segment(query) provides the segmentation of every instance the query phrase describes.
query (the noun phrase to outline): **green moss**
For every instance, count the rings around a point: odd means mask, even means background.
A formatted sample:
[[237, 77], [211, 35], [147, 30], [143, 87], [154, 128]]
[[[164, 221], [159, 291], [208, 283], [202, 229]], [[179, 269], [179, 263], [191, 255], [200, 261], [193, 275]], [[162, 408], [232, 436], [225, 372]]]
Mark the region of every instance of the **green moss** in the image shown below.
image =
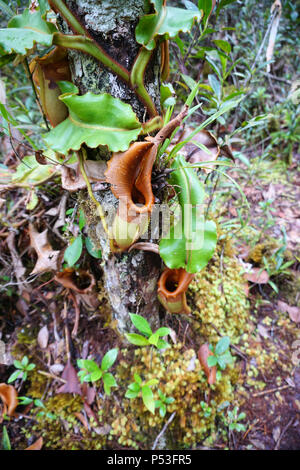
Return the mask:
[[247, 299], [246, 288], [246, 284], [241, 274], [242, 270], [241, 266], [235, 258], [231, 256], [221, 256], [219, 248], [208, 267], [196, 275], [190, 286], [189, 304], [192, 308], [192, 314], [196, 320], [196, 327], [205, 340], [214, 343], [218, 341], [219, 337], [212, 324], [220, 331], [222, 335], [228, 335], [233, 343], [237, 343], [244, 332], [249, 331], [249, 303]]

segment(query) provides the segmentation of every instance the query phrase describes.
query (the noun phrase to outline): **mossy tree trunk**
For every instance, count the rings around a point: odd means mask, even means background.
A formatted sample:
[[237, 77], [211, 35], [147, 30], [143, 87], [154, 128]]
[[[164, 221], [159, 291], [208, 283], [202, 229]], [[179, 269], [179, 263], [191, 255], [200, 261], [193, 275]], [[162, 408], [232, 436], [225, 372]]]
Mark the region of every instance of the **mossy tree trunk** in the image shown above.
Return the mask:
[[[113, 317], [117, 320], [118, 328], [121, 333], [132, 329], [129, 313], [138, 313], [146, 317], [153, 327], [158, 326], [158, 304], [156, 292], [158, 278], [161, 265], [160, 257], [156, 254], [135, 250], [121, 254], [112, 254], [109, 249], [108, 242], [101, 228], [101, 223], [92, 218], [88, 218], [88, 230], [93, 240], [97, 240], [102, 249], [103, 257], [102, 263], [104, 272], [105, 285], [111, 305]], [[127, 69], [131, 69], [140, 47], [135, 40], [135, 30], [139, 17], [146, 13], [147, 2], [142, 0], [67, 0], [67, 4], [70, 9], [80, 20], [82, 24], [92, 38], [100, 44], [105, 51]], [[134, 92], [115, 75], [106, 69], [92, 57], [76, 51], [69, 51], [69, 57], [73, 80], [78, 87], [81, 93], [92, 92], [96, 94], [106, 92], [123, 101], [130, 104], [141, 122], [148, 119], [144, 105], [138, 100]], [[160, 109], [159, 98], [160, 76], [160, 58], [159, 51], [155, 51], [145, 73], [145, 86], [157, 108]], [[118, 203], [108, 187], [98, 190], [94, 190], [95, 196], [101, 203], [110, 223]], [[107, 159], [111, 156], [105, 147], [95, 150], [87, 149], [89, 159]], [[70, 33], [68, 26], [58, 15], [59, 25], [62, 31]], [[88, 197], [86, 192], [86, 204], [88, 207]]]

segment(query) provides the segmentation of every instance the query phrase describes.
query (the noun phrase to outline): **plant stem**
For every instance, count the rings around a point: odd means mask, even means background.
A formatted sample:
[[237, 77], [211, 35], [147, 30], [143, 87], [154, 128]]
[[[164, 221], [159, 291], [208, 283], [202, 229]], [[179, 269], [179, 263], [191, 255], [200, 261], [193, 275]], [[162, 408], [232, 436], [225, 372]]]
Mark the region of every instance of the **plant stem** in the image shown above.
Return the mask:
[[158, 115], [158, 113], [153, 102], [144, 85], [144, 77], [145, 71], [154, 50], [148, 50], [142, 46], [136, 58], [131, 71], [130, 75], [130, 79], [131, 85], [134, 90], [142, 101], [146, 106], [150, 115], [150, 117], [154, 117]]
[[72, 49], [78, 50], [91, 55], [101, 62], [105, 66], [115, 73], [128, 84], [130, 83], [129, 73], [126, 69], [116, 62], [97, 45], [90, 39], [84, 36], [74, 36], [66, 35], [59, 33], [55, 33], [53, 37], [53, 44], [59, 46]]
[[86, 35], [86, 32], [84, 28], [80, 23], [75, 16], [69, 9], [62, 0], [49, 0], [49, 4], [52, 9], [62, 15], [74, 32], [75, 32], [79, 34]]

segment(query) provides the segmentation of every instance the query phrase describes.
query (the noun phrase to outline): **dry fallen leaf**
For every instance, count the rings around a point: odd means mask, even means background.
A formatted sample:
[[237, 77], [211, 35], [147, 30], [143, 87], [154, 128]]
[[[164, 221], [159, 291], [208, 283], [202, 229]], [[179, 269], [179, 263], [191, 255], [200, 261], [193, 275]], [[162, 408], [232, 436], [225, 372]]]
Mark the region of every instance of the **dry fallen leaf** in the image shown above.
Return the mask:
[[49, 271], [57, 271], [58, 267], [59, 259], [61, 252], [53, 250], [50, 244], [47, 239], [47, 229], [40, 233], [35, 230], [34, 226], [30, 223], [29, 227], [30, 243], [31, 247], [35, 249], [38, 257], [36, 264], [31, 274], [37, 274]]
[[259, 284], [264, 284], [268, 283], [269, 279], [269, 275], [268, 274], [265, 270], [261, 270], [261, 268], [252, 268], [250, 272], [244, 273], [243, 277], [247, 280], [254, 283]]
[[12, 416], [18, 404], [18, 395], [16, 390], [12, 385], [8, 385], [4, 383], [0, 383], [0, 397], [3, 403], [2, 417], [4, 415]]
[[31, 445], [24, 450], [41, 450], [43, 445], [43, 438], [41, 437], [39, 438]]
[[75, 369], [72, 365], [70, 361], [68, 361], [66, 366], [65, 367], [61, 377], [63, 379], [67, 382], [61, 386], [57, 391], [57, 393], [72, 393], [80, 395], [82, 394], [77, 374]]
[[278, 307], [280, 311], [284, 313], [286, 312], [288, 313], [291, 320], [297, 323], [300, 322], [300, 308], [296, 306], [291, 306], [282, 301], [278, 301]]
[[47, 347], [49, 338], [49, 332], [47, 326], [45, 325], [46, 326], [42, 327], [38, 334], [37, 341], [39, 345], [42, 349], [45, 349]]
[[82, 294], [86, 294], [90, 293], [95, 285], [95, 279], [93, 275], [87, 271], [80, 270], [78, 271], [72, 268], [65, 268], [62, 272], [58, 272], [55, 276], [55, 280], [66, 288], [72, 289], [77, 293]]
[[209, 347], [210, 346], [206, 343], [199, 348], [198, 354], [198, 358], [201, 365], [206, 375], [208, 380], [208, 384], [212, 385], [213, 384], [215, 383], [216, 379], [216, 373], [217, 369], [216, 366], [210, 367], [209, 367], [207, 363], [207, 359], [208, 357], [213, 355], [212, 351], [210, 351]]
[[[86, 182], [83, 176], [80, 172], [78, 163], [70, 165], [65, 165], [61, 167], [61, 173], [62, 187], [69, 191], [77, 191], [78, 189], [82, 189], [86, 187]], [[85, 160], [84, 165], [85, 171], [88, 178], [91, 183], [97, 183], [106, 181], [104, 174], [107, 168], [107, 163], [103, 161], [99, 161]]]

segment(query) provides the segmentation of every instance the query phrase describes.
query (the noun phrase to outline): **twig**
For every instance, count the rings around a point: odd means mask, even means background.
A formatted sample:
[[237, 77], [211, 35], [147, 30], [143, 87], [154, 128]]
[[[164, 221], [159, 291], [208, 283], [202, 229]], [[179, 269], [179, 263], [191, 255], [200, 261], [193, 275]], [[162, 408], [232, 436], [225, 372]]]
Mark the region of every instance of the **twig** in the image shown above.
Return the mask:
[[53, 374], [49, 373], [48, 373], [44, 371], [39, 370], [38, 373], [42, 375], [46, 376], [50, 378], [52, 378], [59, 381], [63, 383], [67, 383], [66, 380], [63, 379]]
[[163, 427], [161, 431], [156, 438], [153, 445], [152, 450], [155, 450], [159, 440], [165, 432], [167, 428], [173, 420], [176, 414], [176, 412], [173, 412], [169, 418], [168, 420]]
[[287, 424], [282, 431], [276, 444], [274, 448], [274, 450], [278, 450], [283, 436], [289, 427], [293, 424], [294, 418], [295, 417], [291, 418]]
[[257, 397], [265, 395], [270, 393], [274, 393], [274, 392], [283, 390], [287, 388], [291, 387], [291, 385], [285, 385], [283, 386], [274, 388], [255, 393], [251, 396], [256, 397]]

